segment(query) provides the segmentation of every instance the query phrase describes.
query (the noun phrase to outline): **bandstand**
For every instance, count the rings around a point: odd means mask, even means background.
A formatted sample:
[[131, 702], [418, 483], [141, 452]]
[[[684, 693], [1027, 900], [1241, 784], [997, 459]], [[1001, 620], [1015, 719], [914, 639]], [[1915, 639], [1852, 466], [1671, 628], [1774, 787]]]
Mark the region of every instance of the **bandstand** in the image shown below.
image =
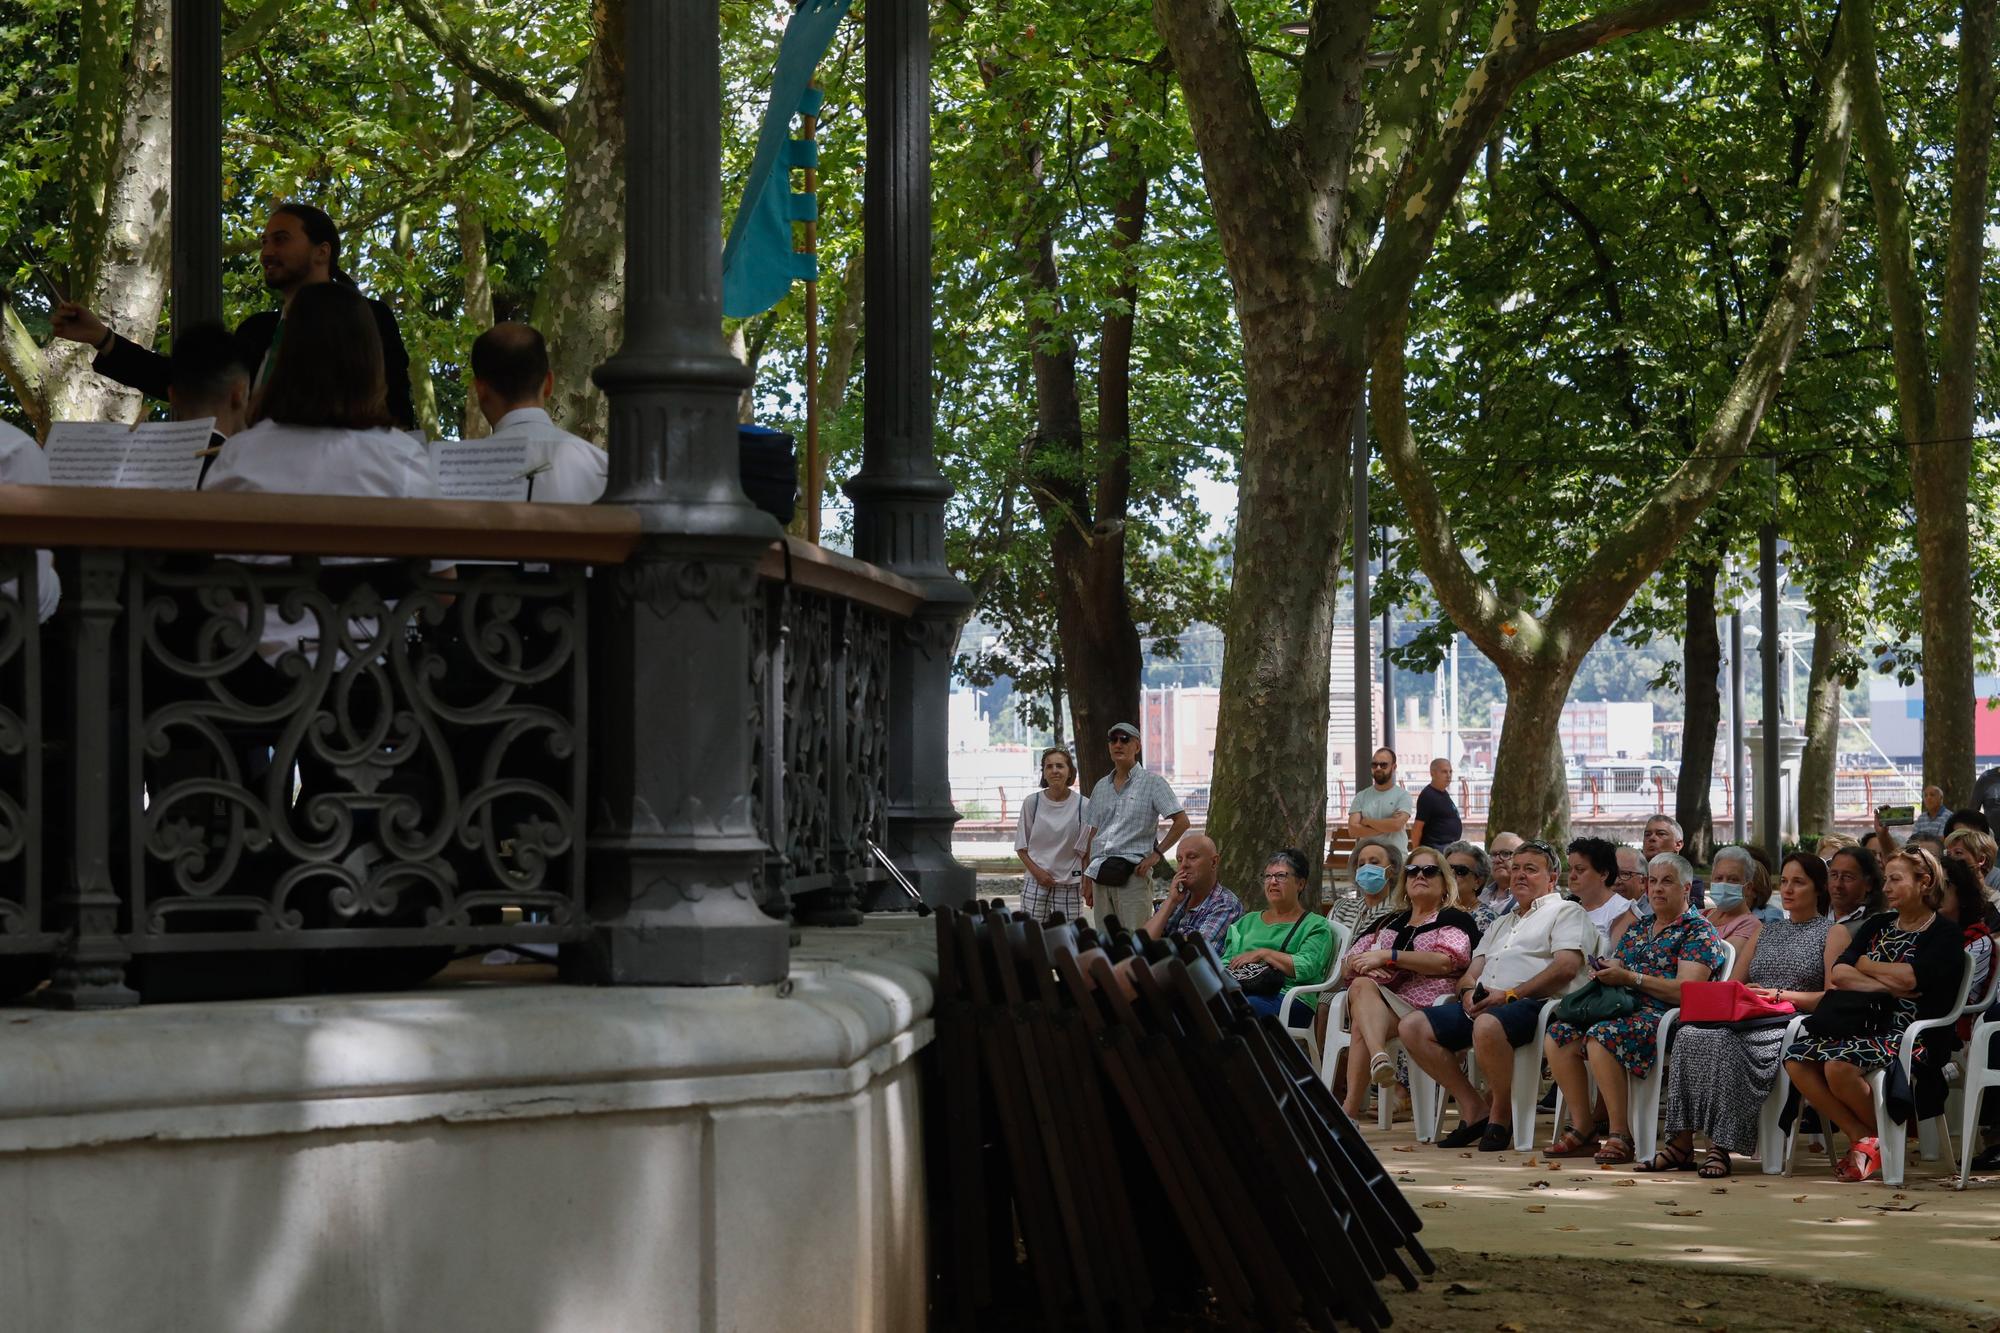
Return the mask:
[[[18, 1328], [367, 1330], [775, 1327], [813, 1302], [834, 1327], [913, 1328], [924, 1301], [921, 1122], [913, 1062], [930, 1037], [931, 952], [885, 859], [931, 904], [963, 900], [973, 879], [951, 856], [945, 707], [953, 651], [971, 596], [944, 564], [945, 502], [932, 434], [928, 13], [921, 0], [874, 0], [867, 8], [866, 300], [869, 320], [863, 465], [851, 480], [855, 559], [786, 538], [737, 483], [735, 404], [748, 376], [720, 333], [720, 89], [716, 0], [628, 0], [626, 302], [623, 346], [596, 374], [610, 402], [610, 488], [594, 507], [0, 487], [0, 751], [0, 987], [41, 991], [0, 1013], [0, 1285]], [[172, 303], [177, 322], [221, 316], [221, 0], [175, 0]], [[426, 981], [453, 952], [511, 945], [554, 947], [562, 985], [450, 987]], [[255, 624], [279, 610], [318, 618], [322, 648], [263, 669]], [[53, 549], [64, 593], [56, 618], [36, 624], [36, 547]]]

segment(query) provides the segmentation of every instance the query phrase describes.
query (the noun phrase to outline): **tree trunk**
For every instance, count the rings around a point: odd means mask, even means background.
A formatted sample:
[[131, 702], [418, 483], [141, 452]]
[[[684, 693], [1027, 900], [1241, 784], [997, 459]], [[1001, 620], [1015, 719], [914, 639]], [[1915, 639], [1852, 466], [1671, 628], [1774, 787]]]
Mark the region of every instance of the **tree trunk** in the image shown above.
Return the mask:
[[556, 388], [548, 406], [553, 420], [574, 433], [602, 443], [607, 430], [607, 405], [590, 374], [615, 351], [621, 330], [624, 279], [623, 62], [624, 0], [597, 0], [594, 11], [596, 34], [576, 92], [564, 107], [561, 139], [565, 155], [563, 201], [558, 235], [546, 269], [551, 278], [541, 294], [537, 321], [550, 346]]
[[1686, 855], [1697, 864], [1706, 864], [1716, 848], [1710, 794], [1723, 710], [1719, 679], [1722, 652], [1717, 623], [1716, 587], [1720, 571], [1716, 563], [1690, 562], [1685, 579], [1685, 608], [1683, 689], [1685, 706], [1682, 751], [1676, 794], [1675, 818], [1684, 831]]
[[[89, 257], [82, 273], [73, 276], [73, 296], [104, 315], [122, 334], [147, 347], [155, 338], [166, 296], [170, 247], [167, 185], [170, 167], [170, 0], [138, 0], [131, 6], [130, 40], [115, 87], [116, 109], [101, 108], [112, 115], [116, 138], [106, 152], [87, 154], [87, 161], [101, 176], [72, 182], [72, 190], [91, 204], [77, 213], [93, 220], [83, 251]], [[57, 340], [46, 349], [43, 377], [46, 420], [137, 420], [142, 404], [140, 394], [96, 375], [89, 368], [94, 353], [83, 344]], [[80, 93], [80, 109], [91, 90]]]
[[1800, 760], [1799, 787], [1799, 825], [1802, 842], [1809, 846], [1834, 829], [1835, 779], [1840, 732], [1841, 697], [1846, 685], [1839, 666], [1846, 649], [1838, 616], [1829, 612], [1832, 608], [1814, 605], [1815, 629], [1805, 711], [1805, 747]]
[[1487, 828], [1488, 841], [1499, 832], [1513, 832], [1525, 838], [1543, 838], [1559, 849], [1567, 845], [1570, 808], [1560, 737], [1561, 713], [1581, 658], [1562, 666], [1552, 665], [1539, 670], [1511, 671], [1504, 675], [1507, 707], [1497, 747]]
[[[478, 200], [466, 194], [456, 197], [453, 208], [461, 259], [464, 323], [476, 337], [494, 325], [495, 314], [484, 222]], [[458, 149], [467, 151], [472, 145], [474, 104], [472, 79], [461, 73], [454, 84], [453, 113]], [[460, 375], [465, 393], [460, 430], [462, 440], [485, 438], [491, 429], [479, 407], [473, 387], [469, 357], [461, 359]]]
[[409, 356], [409, 374], [415, 419], [413, 425], [428, 439], [437, 439], [441, 433], [431, 354], [426, 331], [419, 319], [421, 298], [420, 286], [415, 280], [414, 230], [407, 213], [399, 213], [394, 220], [395, 251], [401, 263], [402, 274], [397, 286], [396, 296], [400, 311], [399, 322]]
[[[1350, 422], [1363, 385], [1359, 367], [1342, 365], [1321, 328], [1313, 299], [1300, 291], [1286, 304], [1254, 310], [1241, 319], [1247, 398], [1232, 589], [1227, 612], [1217, 750], [1208, 827], [1220, 850], [1222, 878], [1249, 903], [1261, 903], [1261, 859], [1287, 845], [1305, 852], [1317, 885], [1326, 839], [1326, 743], [1334, 606], [1350, 506]], [[1284, 286], [1285, 274], [1256, 274], [1257, 283]]]
[[[865, 294], [864, 285], [865, 253], [858, 247], [850, 255], [837, 289], [837, 300], [829, 314], [818, 388], [823, 423], [832, 423], [841, 412], [856, 363], [861, 340]], [[822, 457], [822, 491], [824, 480], [824, 461]]]

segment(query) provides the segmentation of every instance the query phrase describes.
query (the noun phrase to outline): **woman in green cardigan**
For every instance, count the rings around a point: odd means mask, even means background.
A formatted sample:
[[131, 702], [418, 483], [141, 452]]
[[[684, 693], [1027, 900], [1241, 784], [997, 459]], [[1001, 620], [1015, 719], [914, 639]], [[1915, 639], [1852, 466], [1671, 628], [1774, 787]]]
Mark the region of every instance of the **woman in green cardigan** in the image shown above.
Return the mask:
[[[1334, 950], [1334, 934], [1326, 917], [1306, 910], [1302, 899], [1308, 885], [1308, 864], [1302, 852], [1287, 848], [1269, 858], [1262, 879], [1267, 905], [1262, 912], [1247, 912], [1229, 927], [1225, 943], [1225, 961], [1233, 968], [1259, 962], [1276, 970], [1282, 979], [1280, 990], [1264, 995], [1250, 994], [1245, 997], [1257, 1012], [1277, 1015], [1285, 991], [1296, 985], [1311, 985], [1325, 980]], [[1293, 1006], [1289, 1021], [1292, 1026], [1305, 1027], [1312, 1023], [1317, 993], [1300, 997], [1303, 1003]]]

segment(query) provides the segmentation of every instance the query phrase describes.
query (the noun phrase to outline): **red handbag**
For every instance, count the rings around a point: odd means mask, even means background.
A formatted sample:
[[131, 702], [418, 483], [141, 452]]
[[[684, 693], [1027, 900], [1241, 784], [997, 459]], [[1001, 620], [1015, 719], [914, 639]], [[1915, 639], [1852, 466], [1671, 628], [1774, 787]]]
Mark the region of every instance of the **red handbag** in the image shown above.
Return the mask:
[[1734, 981], [1691, 981], [1681, 983], [1680, 1021], [1684, 1023], [1715, 1023], [1734, 1022], [1793, 1015], [1797, 1010], [1788, 1002], [1763, 1000], [1742, 983]]

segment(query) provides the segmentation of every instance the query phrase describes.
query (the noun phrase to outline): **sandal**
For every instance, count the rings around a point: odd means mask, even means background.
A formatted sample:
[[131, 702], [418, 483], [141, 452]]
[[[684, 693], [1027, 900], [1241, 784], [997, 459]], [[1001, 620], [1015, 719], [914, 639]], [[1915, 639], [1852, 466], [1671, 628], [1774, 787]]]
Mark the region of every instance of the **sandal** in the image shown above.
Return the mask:
[[1544, 1157], [1553, 1159], [1576, 1158], [1593, 1155], [1597, 1150], [1597, 1134], [1595, 1124], [1588, 1130], [1580, 1131], [1572, 1125], [1565, 1128], [1560, 1136], [1554, 1140], [1544, 1152]]
[[1659, 1148], [1649, 1161], [1635, 1164], [1634, 1171], [1646, 1173], [1686, 1172], [1695, 1169], [1692, 1143], [1680, 1144], [1670, 1140]]
[[1726, 1178], [1732, 1174], [1733, 1168], [1730, 1153], [1718, 1147], [1711, 1147], [1697, 1172], [1699, 1178], [1712, 1180]]
[[1382, 1052], [1377, 1052], [1371, 1058], [1369, 1073], [1369, 1081], [1375, 1086], [1386, 1087], [1396, 1081], [1395, 1062], [1390, 1056]]
[[1880, 1167], [1881, 1161], [1879, 1139], [1875, 1136], [1870, 1136], [1855, 1142], [1836, 1170], [1836, 1177], [1844, 1181], [1853, 1182], [1867, 1181]]
[[1634, 1159], [1634, 1141], [1628, 1133], [1612, 1132], [1606, 1138], [1594, 1157], [1595, 1162], [1601, 1166], [1617, 1165], [1631, 1163]]

